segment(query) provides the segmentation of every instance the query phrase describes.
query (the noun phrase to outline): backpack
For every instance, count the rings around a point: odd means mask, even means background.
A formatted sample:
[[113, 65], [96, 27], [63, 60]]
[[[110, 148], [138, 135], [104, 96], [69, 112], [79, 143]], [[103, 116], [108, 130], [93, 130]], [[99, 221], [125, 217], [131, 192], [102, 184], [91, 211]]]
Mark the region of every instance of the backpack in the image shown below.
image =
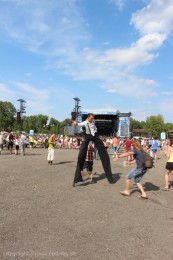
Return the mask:
[[143, 151], [144, 159], [144, 164], [145, 168], [150, 169], [154, 167], [154, 161], [153, 157], [150, 156], [147, 152]]

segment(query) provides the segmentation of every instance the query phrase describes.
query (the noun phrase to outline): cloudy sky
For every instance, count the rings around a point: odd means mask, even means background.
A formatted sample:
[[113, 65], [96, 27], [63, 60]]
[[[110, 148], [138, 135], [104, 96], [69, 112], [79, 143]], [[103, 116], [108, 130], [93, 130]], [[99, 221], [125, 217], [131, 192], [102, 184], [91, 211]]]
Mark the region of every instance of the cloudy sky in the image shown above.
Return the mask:
[[70, 118], [70, 114], [74, 107], [74, 97], [79, 97], [82, 110], [88, 109], [92, 111], [97, 110], [128, 112], [132, 112], [134, 120], [145, 120], [147, 116], [162, 114], [166, 122], [173, 122], [173, 14], [173, 0], [0, 0], [0, 100], [12, 102], [19, 109], [19, 98], [26, 99], [26, 115], [46, 114], [59, 120]]

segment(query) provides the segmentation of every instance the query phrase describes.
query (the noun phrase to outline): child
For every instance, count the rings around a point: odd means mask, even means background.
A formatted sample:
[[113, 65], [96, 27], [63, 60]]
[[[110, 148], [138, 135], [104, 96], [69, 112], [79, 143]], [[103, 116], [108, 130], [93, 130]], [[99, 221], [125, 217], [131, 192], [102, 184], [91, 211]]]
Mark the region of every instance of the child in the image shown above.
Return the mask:
[[15, 154], [18, 155], [19, 147], [19, 138], [17, 134], [14, 141], [15, 147]]
[[84, 175], [83, 170], [86, 169], [90, 177], [90, 183], [93, 184], [94, 184], [93, 173], [92, 174], [93, 166], [93, 153], [95, 150], [92, 145], [92, 143], [91, 141], [88, 145], [88, 146], [85, 162], [83, 168], [81, 172], [81, 174], [84, 181]]

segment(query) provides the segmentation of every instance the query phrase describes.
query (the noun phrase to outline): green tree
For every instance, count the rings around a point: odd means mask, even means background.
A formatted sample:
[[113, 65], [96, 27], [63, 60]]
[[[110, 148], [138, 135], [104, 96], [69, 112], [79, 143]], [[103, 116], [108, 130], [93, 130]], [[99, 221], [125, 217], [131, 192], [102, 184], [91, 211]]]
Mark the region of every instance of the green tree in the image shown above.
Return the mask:
[[173, 130], [173, 123], [166, 123], [165, 125], [165, 129], [166, 131], [171, 130]]
[[35, 133], [43, 133], [43, 129], [45, 129], [48, 118], [48, 116], [39, 114], [40, 115], [37, 115], [26, 117], [23, 118], [23, 130], [27, 132], [31, 131], [29, 130], [34, 130]]
[[152, 137], [160, 137], [160, 133], [165, 130], [165, 126], [164, 119], [162, 115], [158, 114], [157, 116], [153, 116], [147, 117], [145, 125], [145, 130], [146, 130], [154, 136]]
[[139, 121], [134, 119], [130, 118], [130, 132], [133, 132], [133, 129], [143, 129], [143, 125], [142, 122]]
[[64, 127], [69, 125], [70, 127], [71, 123], [71, 119], [67, 118], [61, 122], [60, 127], [60, 133], [63, 134], [64, 132]]
[[54, 118], [51, 118], [50, 121], [50, 126], [49, 124], [50, 129], [50, 133], [59, 134], [61, 122], [60, 122]]
[[16, 126], [16, 109], [12, 103], [7, 101], [0, 101], [0, 128], [5, 131], [11, 131], [16, 129], [14, 129]]

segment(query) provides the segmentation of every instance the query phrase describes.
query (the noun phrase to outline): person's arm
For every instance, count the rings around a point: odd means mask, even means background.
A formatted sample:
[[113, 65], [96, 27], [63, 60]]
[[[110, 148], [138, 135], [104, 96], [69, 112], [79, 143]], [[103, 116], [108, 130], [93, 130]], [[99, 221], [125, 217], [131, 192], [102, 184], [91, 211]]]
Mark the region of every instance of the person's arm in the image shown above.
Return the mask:
[[72, 123], [73, 125], [80, 126], [85, 126], [86, 122], [85, 124], [85, 121], [84, 121], [80, 123], [78, 123], [75, 119]]
[[119, 155], [118, 158], [126, 157], [127, 156], [128, 156], [136, 154], [132, 151], [128, 151], [130, 152], [125, 152]]
[[[117, 159], [125, 157], [136, 154], [132, 151], [128, 151], [130, 152], [125, 152], [119, 155], [117, 155], [119, 156], [115, 158], [114, 161], [119, 160]], [[132, 162], [133, 162], [133, 161], [132, 160]]]
[[153, 148], [154, 144], [154, 139], [152, 142], [151, 150]]
[[136, 160], [134, 159], [131, 161], [127, 161], [127, 164], [132, 164], [136, 163]]
[[166, 157], [169, 158], [170, 156], [170, 147], [168, 146], [166, 153]]

